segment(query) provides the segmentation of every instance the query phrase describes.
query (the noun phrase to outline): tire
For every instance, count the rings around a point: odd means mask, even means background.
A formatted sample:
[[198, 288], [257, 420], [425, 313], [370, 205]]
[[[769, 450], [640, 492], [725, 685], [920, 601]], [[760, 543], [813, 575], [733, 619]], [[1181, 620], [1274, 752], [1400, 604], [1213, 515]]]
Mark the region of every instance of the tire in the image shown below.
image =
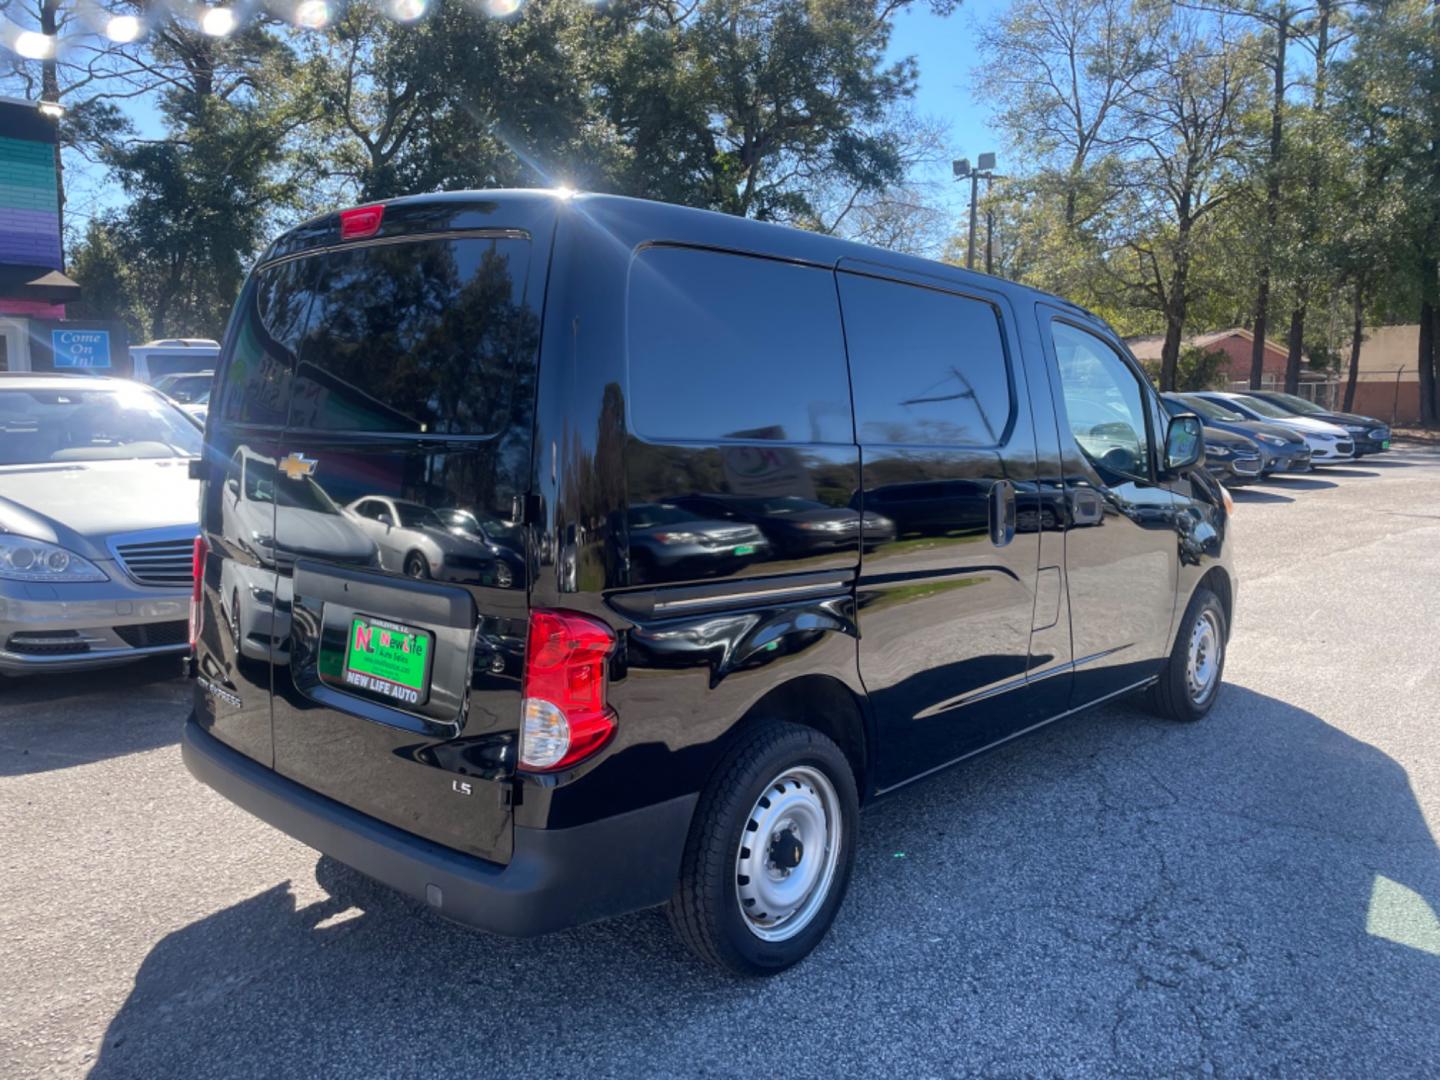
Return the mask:
[[[1150, 692], [1152, 708], [1162, 717], [1183, 722], [1194, 722], [1203, 718], [1213, 706], [1221, 687], [1228, 640], [1228, 627], [1223, 607], [1214, 593], [1202, 586], [1196, 590], [1187, 608], [1176, 636], [1176, 642], [1157, 683]], [[1196, 648], [1197, 669], [1191, 667], [1192, 645]]]
[[406, 558], [404, 564], [404, 574], [408, 577], [419, 579], [429, 579], [431, 575], [428, 563], [424, 556], [419, 552], [411, 552]]
[[[699, 801], [682, 861], [680, 877], [666, 913], [679, 939], [701, 959], [741, 976], [767, 976], [781, 972], [806, 957], [826, 934], [847, 890], [853, 864], [858, 818], [858, 791], [849, 762], [834, 742], [815, 730], [790, 723], [769, 721], [747, 732], [722, 763]], [[771, 829], [772, 840], [763, 852], [744, 842], [747, 834]], [[799, 899], [789, 914], [760, 910]], [[764, 869], [764, 876], [742, 874], [742, 869]], [[787, 884], [797, 871], [803, 876]]]

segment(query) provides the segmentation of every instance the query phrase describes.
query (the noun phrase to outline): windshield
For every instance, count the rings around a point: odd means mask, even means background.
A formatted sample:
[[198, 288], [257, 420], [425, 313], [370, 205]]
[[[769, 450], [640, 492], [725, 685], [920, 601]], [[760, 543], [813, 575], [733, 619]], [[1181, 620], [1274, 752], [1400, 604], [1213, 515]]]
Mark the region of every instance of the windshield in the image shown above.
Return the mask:
[[1246, 418], [1241, 414], [1225, 408], [1208, 399], [1188, 396], [1182, 396], [1178, 399], [1186, 407], [1192, 410], [1198, 415], [1205, 419], [1227, 422], [1243, 422]]
[[631, 528], [641, 529], [659, 525], [671, 525], [700, 520], [697, 515], [668, 504], [640, 504], [629, 507], [628, 522]]
[[47, 462], [117, 459], [198, 457], [201, 452], [202, 435], [191, 419], [164, 398], [144, 387], [116, 388], [0, 389], [0, 464], [11, 465]]
[[420, 504], [401, 502], [397, 502], [396, 507], [400, 517], [400, 522], [403, 527], [410, 528], [420, 528], [424, 527], [445, 530], [446, 526], [439, 516], [431, 509]]
[[212, 382], [212, 375], [184, 375], [167, 377], [156, 388], [180, 404], [193, 403], [208, 392]]
[[251, 502], [276, 503], [281, 507], [327, 514], [339, 514], [339, 510], [320, 487], [308, 476], [297, 480], [286, 479], [277, 486], [277, 469], [272, 462], [248, 457], [244, 463], [244, 497]]
[[1261, 399], [1269, 403], [1275, 403], [1293, 413], [1304, 415], [1316, 415], [1323, 414], [1325, 410], [1313, 403], [1299, 396], [1280, 392], [1274, 392]]
[[212, 366], [218, 359], [218, 350], [212, 350], [199, 355], [194, 352], [183, 354], [152, 354], [145, 360], [151, 382], [156, 383], [164, 376], [194, 372], [202, 368]]
[[1241, 399], [1244, 406], [1263, 416], [1278, 419], [1288, 419], [1292, 417], [1292, 413], [1277, 406], [1266, 400], [1246, 395]]

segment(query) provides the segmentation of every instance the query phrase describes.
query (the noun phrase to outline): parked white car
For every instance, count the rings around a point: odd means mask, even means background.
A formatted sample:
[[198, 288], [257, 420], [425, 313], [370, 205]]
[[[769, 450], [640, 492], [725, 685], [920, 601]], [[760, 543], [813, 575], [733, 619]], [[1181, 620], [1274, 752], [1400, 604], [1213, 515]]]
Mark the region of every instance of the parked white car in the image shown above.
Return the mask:
[[1336, 463], [1353, 460], [1355, 456], [1354, 438], [1343, 428], [1331, 423], [1289, 413], [1265, 400], [1241, 393], [1213, 391], [1198, 391], [1190, 394], [1239, 413], [1247, 419], [1289, 428], [1302, 436], [1311, 450], [1311, 465]]

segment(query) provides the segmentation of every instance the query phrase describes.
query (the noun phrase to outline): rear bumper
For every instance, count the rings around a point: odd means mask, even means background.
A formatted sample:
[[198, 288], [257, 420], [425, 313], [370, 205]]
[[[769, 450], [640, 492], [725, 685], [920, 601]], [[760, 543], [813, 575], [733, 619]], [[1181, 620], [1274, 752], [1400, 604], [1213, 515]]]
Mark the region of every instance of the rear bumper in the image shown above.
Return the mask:
[[386, 824], [291, 781], [234, 750], [203, 730], [191, 717], [182, 736], [182, 759], [193, 776], [242, 808], [303, 843], [423, 903], [455, 922], [506, 936], [523, 937], [554, 931], [664, 903], [673, 891], [697, 796], [692, 794], [569, 829], [547, 830], [515, 827], [512, 860], [504, 866], [458, 852]]

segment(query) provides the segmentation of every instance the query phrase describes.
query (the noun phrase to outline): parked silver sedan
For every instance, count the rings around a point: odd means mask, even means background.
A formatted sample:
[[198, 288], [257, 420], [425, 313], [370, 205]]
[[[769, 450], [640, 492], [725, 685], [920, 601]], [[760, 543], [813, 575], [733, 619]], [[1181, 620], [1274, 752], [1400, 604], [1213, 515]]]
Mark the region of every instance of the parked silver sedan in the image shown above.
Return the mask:
[[189, 478], [188, 462], [201, 453], [202, 433], [195, 423], [163, 396], [131, 380], [60, 375], [0, 374], [0, 674], [87, 668], [186, 651], [199, 485]]

